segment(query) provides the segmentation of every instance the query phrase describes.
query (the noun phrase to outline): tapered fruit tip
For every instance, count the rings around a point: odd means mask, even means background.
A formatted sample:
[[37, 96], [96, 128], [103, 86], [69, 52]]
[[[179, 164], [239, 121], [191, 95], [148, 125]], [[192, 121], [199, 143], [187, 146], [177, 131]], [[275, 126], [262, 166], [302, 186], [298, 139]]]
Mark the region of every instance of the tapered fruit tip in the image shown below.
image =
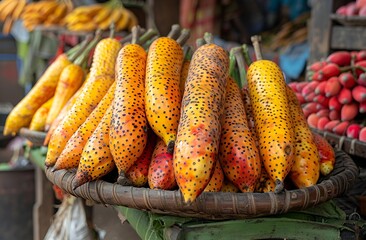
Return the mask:
[[276, 186], [275, 189], [275, 193], [279, 193], [283, 191], [284, 187], [284, 185], [283, 181], [281, 181], [278, 179], [277, 178], [275, 182]]
[[332, 172], [334, 167], [332, 163], [330, 162], [324, 162], [326, 163], [322, 163], [320, 167], [321, 172], [323, 176], [325, 176], [329, 174], [331, 172]]
[[167, 146], [167, 151], [169, 154], [173, 154], [174, 150], [175, 141], [169, 141], [168, 145]]
[[77, 172], [74, 179], [72, 183], [72, 189], [74, 190], [85, 183], [88, 182], [89, 176], [90, 175], [86, 172]]
[[117, 178], [117, 183], [123, 186], [131, 186], [133, 185], [131, 181], [126, 177], [124, 172], [121, 172], [119, 175], [118, 180]]

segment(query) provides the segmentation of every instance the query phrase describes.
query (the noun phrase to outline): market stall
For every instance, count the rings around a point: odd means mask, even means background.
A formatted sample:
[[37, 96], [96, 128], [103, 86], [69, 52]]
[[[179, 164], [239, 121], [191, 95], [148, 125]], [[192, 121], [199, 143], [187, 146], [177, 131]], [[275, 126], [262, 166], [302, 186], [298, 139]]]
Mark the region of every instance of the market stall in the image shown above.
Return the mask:
[[[70, 1], [28, 3], [5, 14], [1, 8], [16, 1], [7, 0], [0, 3], [0, 18], [4, 20], [3, 33], [10, 34], [13, 24], [20, 20], [31, 37], [24, 76], [33, 75], [27, 86], [31, 86], [21, 101], [17, 103], [7, 117], [2, 134], [19, 136], [24, 140], [24, 156], [35, 165], [35, 205], [33, 215], [33, 239], [54, 239], [63, 235], [103, 239], [103, 234], [96, 229], [92, 221], [93, 209], [96, 205], [112, 206], [123, 221], [128, 221], [141, 239], [317, 239], [320, 235], [330, 239], [362, 239], [366, 236], [365, 185], [364, 157], [366, 149], [364, 107], [366, 93], [361, 77], [366, 71], [362, 39], [342, 41], [347, 31], [363, 32], [362, 16], [347, 18], [334, 9], [332, 1], [312, 2], [309, 29], [304, 26], [310, 14], [301, 15], [307, 8], [291, 12], [292, 23], [283, 26], [280, 37], [268, 30], [260, 37], [252, 28], [250, 42], [230, 42], [225, 40], [211, 15], [215, 13], [215, 0], [195, 5], [188, 1], [181, 1], [181, 14], [196, 13], [191, 20], [180, 16], [182, 25], [167, 21], [160, 25], [161, 15], [155, 13], [156, 1], [134, 3], [113, 0], [106, 3], [76, 6]], [[59, 12], [60, 16], [44, 13], [44, 17], [32, 14], [43, 9]], [[349, 102], [340, 101], [341, 90], [351, 93]], [[45, 46], [57, 50], [56, 54], [41, 55]], [[328, 24], [323, 38], [318, 38], [320, 24]], [[349, 31], [347, 22], [357, 20], [357, 29]], [[29, 68], [36, 57], [42, 70]], [[167, 14], [170, 20], [177, 18], [175, 9]], [[340, 102], [335, 108], [329, 103], [332, 97]], [[333, 125], [326, 129], [326, 124], [332, 121]], [[308, 31], [310, 36], [307, 43], [305, 37]], [[342, 73], [348, 74], [343, 82]], [[228, 3], [221, 4], [230, 10]], [[225, 37], [236, 39], [233, 34]]]

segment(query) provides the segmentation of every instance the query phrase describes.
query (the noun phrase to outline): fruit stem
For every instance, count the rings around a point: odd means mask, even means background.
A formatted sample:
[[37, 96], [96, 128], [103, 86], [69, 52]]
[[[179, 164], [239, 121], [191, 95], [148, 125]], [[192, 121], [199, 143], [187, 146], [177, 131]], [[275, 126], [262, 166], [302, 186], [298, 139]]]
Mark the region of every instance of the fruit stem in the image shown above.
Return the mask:
[[75, 60], [84, 50], [87, 46], [91, 40], [92, 39], [92, 35], [90, 34], [88, 35], [87, 35], [85, 39], [80, 43], [75, 46], [67, 52], [66, 53], [66, 54], [71, 62], [75, 61]]
[[114, 38], [115, 34], [115, 24], [113, 21], [112, 24], [111, 24], [109, 29], [110, 29], [109, 39], [110, 38]]
[[191, 46], [187, 45], [184, 45], [183, 48], [184, 55], [184, 59], [189, 61], [190, 60], [191, 60], [193, 54], [193, 50]]
[[254, 48], [256, 59], [257, 60], [261, 60], [263, 59], [261, 51], [260, 46], [261, 37], [257, 35], [255, 35], [251, 37], [251, 40]]
[[239, 72], [240, 79], [240, 83], [239, 86], [241, 90], [243, 86], [247, 85], [246, 72], [246, 68], [245, 63], [244, 54], [241, 47], [236, 47], [238, 48], [233, 48], [233, 52], [235, 57]]
[[243, 44], [242, 47], [244, 58], [245, 62], [248, 67], [251, 65], [252, 61], [252, 60], [249, 53], [249, 49], [247, 45], [245, 44]]
[[131, 44], [136, 44], [138, 43], [139, 33], [139, 28], [141, 28], [137, 25], [135, 26], [133, 26], [131, 30], [132, 37], [131, 42]]
[[206, 41], [202, 38], [198, 38], [196, 41], [197, 48], [198, 48], [204, 45], [205, 43], [206, 45]]
[[230, 50], [229, 57], [229, 71], [230, 77], [232, 77], [235, 81], [237, 85], [241, 88], [240, 85], [240, 78], [237, 66], [237, 64], [234, 53], [234, 49], [233, 48]]
[[176, 40], [178, 38], [181, 28], [179, 24], [173, 24], [171, 27], [171, 29], [167, 36], [169, 38]]
[[[151, 28], [149, 29], [144, 33], [143, 34], [139, 39], [139, 44], [141, 45], [145, 44], [148, 40], [152, 39], [153, 37], [158, 35], [158, 32], [154, 29]], [[140, 29], [142, 28], [139, 28], [139, 32], [140, 36], [142, 34]]]
[[160, 37], [157, 35], [153, 37], [146, 42], [143, 47], [144, 49], [148, 49], [153, 42]]
[[[132, 37], [132, 34], [131, 33], [122, 38], [120, 42], [122, 45], [126, 43], [131, 41]], [[141, 28], [140, 27], [139, 32], [140, 36], [141, 34], [145, 33], [145, 29]]]
[[213, 43], [213, 35], [211, 33], [207, 32], [205, 32], [204, 35], [204, 37], [203, 37], [206, 42], [206, 43], [211, 44]]
[[190, 30], [185, 28], [183, 29], [182, 29], [181, 33], [177, 40], [176, 40], [179, 45], [182, 46], [185, 44], [190, 37]]
[[102, 37], [102, 32], [101, 30], [97, 30], [95, 34], [95, 36], [93, 40], [89, 43], [81, 54], [74, 60], [74, 64], [81, 66], [88, 58], [90, 52], [98, 43]]

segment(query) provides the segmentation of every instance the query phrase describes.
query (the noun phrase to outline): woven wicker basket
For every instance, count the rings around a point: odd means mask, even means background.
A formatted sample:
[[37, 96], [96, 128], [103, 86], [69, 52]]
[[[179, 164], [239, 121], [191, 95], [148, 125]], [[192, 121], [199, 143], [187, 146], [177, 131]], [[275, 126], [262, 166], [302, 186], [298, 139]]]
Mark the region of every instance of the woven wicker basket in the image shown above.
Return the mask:
[[330, 19], [335, 21], [342, 25], [347, 26], [366, 26], [366, 17], [362, 16], [344, 16], [336, 14], [331, 14], [330, 17]]
[[[359, 169], [349, 155], [343, 151], [336, 149], [336, 163], [335, 168], [331, 174], [325, 178], [319, 180], [317, 185], [302, 189], [290, 190], [285, 191], [279, 194], [269, 193], [226, 193], [222, 192], [214, 193], [202, 193], [192, 204], [185, 204], [182, 196], [179, 191], [154, 190], [146, 188], [139, 188], [127, 186], [122, 186], [116, 183], [99, 180], [87, 183], [74, 190], [72, 187], [72, 182], [75, 176], [75, 171], [60, 170], [55, 172], [50, 169], [45, 170], [46, 175], [49, 180], [67, 192], [75, 196], [97, 203], [112, 205], [119, 205], [168, 215], [172, 215], [186, 217], [194, 217], [204, 219], [241, 219], [285, 213], [291, 211], [300, 210], [308, 208], [329, 200], [341, 195], [353, 186], [359, 174]], [[20, 135], [26, 138], [36, 144], [42, 145], [46, 133], [32, 131], [27, 129], [21, 129]]]
[[85, 184], [73, 191], [72, 182], [76, 174], [65, 170], [61, 170], [54, 172], [50, 169], [46, 169], [46, 175], [50, 181], [72, 195], [86, 199], [96, 203], [124, 206], [144, 210], [148, 210], [157, 213], [187, 217], [193, 217], [205, 219], [230, 219], [251, 218], [261, 216], [285, 213], [291, 211], [304, 209], [318, 204], [339, 196], [345, 192], [354, 184], [359, 172], [357, 167], [349, 156], [345, 153], [341, 151], [336, 151], [336, 165], [334, 170], [330, 176], [325, 179], [321, 179], [317, 185], [302, 189], [289, 190], [279, 194], [269, 193], [202, 193], [192, 204], [185, 204], [179, 191], [152, 190], [147, 188], [139, 188], [127, 186], [122, 186], [117, 184], [99, 180]]
[[44, 132], [30, 130], [27, 128], [21, 128], [19, 134], [19, 135], [24, 137], [28, 140], [33, 143], [33, 146], [42, 146], [44, 142], [45, 136], [46, 138], [46, 133]]

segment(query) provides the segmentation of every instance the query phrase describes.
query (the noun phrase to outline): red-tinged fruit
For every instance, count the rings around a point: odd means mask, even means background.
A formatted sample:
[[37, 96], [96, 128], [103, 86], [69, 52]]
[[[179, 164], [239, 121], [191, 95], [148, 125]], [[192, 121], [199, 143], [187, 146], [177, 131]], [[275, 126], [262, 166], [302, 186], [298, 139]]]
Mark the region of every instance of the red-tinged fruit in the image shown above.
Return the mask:
[[355, 78], [351, 72], [343, 72], [345, 73], [341, 73], [338, 77], [339, 81], [343, 87], [348, 88], [350, 89], [356, 85], [356, 81]]
[[362, 86], [366, 87], [366, 73], [362, 73], [358, 76], [357, 80], [357, 84]]
[[314, 93], [316, 87], [319, 83], [315, 81], [311, 81], [313, 82], [310, 82], [305, 86], [302, 88], [301, 93], [305, 98], [308, 94], [313, 93]]
[[[329, 106], [329, 98], [326, 97], [322, 95], [316, 95], [315, 97], [314, 95], [313, 101], [318, 103], [324, 107], [324, 108], [328, 108]], [[318, 109], [320, 109], [320, 106], [318, 106]]]
[[361, 50], [357, 52], [356, 55], [356, 60], [355, 58], [356, 62], [358, 62], [364, 60], [366, 60], [366, 50]]
[[366, 113], [366, 102], [362, 102], [364, 103], [360, 103], [359, 106], [359, 113]]
[[310, 114], [307, 118], [307, 122], [309, 126], [313, 128], [317, 128], [318, 123], [319, 119], [319, 118], [316, 113], [314, 113]]
[[333, 63], [339, 66], [346, 66], [350, 64], [351, 60], [351, 56], [350, 52], [346, 51], [338, 51], [329, 55], [326, 60], [328, 62]]
[[326, 97], [330, 97], [338, 95], [342, 88], [342, 86], [339, 81], [338, 77], [332, 77], [328, 79], [325, 86], [325, 95]]
[[320, 110], [316, 113], [318, 117], [328, 117], [330, 112], [330, 110], [328, 109], [322, 109]]
[[297, 98], [301, 105], [302, 104], [303, 104], [307, 102], [304, 97], [301, 93], [296, 92], [295, 95], [296, 93]]
[[353, 100], [352, 94], [351, 90], [346, 88], [342, 88], [340, 92], [339, 91], [338, 100], [341, 104], [347, 104], [352, 102]]
[[366, 16], [366, 6], [364, 6], [360, 8], [359, 7], [358, 16]]
[[346, 134], [347, 127], [348, 127], [350, 123], [347, 121], [345, 121], [341, 122], [343, 121], [339, 122], [332, 130], [332, 132], [340, 136], [342, 136]]
[[330, 121], [328, 117], [326, 116], [322, 116], [324, 117], [320, 117], [317, 124], [317, 129], [322, 130], [326, 129], [325, 128], [325, 125]]
[[342, 107], [342, 105], [339, 101], [337, 96], [334, 96], [330, 98], [328, 104], [329, 110], [333, 110], [340, 111]]
[[260, 155], [256, 145], [256, 140], [252, 131], [250, 131], [250, 127], [247, 118], [244, 104], [241, 100], [239, 88], [232, 78], [229, 78], [227, 83], [226, 92], [226, 98], [224, 106], [224, 113], [221, 119], [221, 123], [222, 131], [220, 139], [219, 154], [219, 160], [226, 177], [231, 181], [243, 192], [253, 192], [256, 184], [260, 176]]
[[335, 160], [335, 154], [334, 150], [327, 140], [325, 138], [318, 134], [313, 132], [313, 138], [318, 150], [320, 159], [320, 173], [325, 176], [332, 172], [334, 168]]
[[297, 84], [300, 82], [292, 82], [288, 83], [288, 85], [294, 92], [298, 92], [297, 88]]
[[352, 123], [354, 124], [350, 124], [347, 129], [346, 136], [350, 138], [358, 139], [359, 135], [360, 132], [362, 128], [361, 125], [360, 125], [356, 123]]
[[177, 136], [174, 146], [174, 153], [173, 158], [175, 177], [180, 190], [186, 203], [193, 202], [203, 191], [210, 180], [215, 164], [219, 150], [219, 144], [221, 132], [221, 127], [220, 118], [222, 115], [224, 107], [226, 87], [228, 77], [229, 59], [226, 51], [222, 48], [214, 44], [209, 43], [198, 48], [193, 54], [186, 82], [182, 103], [182, 107]]
[[144, 149], [142, 153], [128, 170], [126, 174], [127, 179], [132, 183], [130, 184], [137, 187], [141, 187], [146, 185], [148, 181], [148, 175], [150, 163], [152, 159], [154, 148], [156, 144], [156, 139], [155, 134], [153, 134], [150, 130], [148, 140]]
[[359, 86], [354, 87], [352, 90], [352, 95], [353, 99], [360, 103], [365, 102], [366, 100], [366, 87], [362, 86], [359, 85]]
[[339, 7], [336, 11], [336, 14], [343, 16], [346, 16], [347, 12], [347, 6], [343, 6]]
[[342, 106], [341, 113], [341, 121], [350, 121], [354, 119], [357, 116], [359, 109], [358, 103], [354, 102], [351, 103], [347, 104], [346, 104]]
[[326, 81], [321, 81], [323, 82], [320, 82], [317, 86], [314, 91], [316, 95], [325, 95], [325, 87], [327, 83]]
[[296, 91], [294, 92], [298, 92], [301, 93], [303, 88], [310, 82], [298, 82], [296, 85]]
[[357, 8], [359, 8], [359, 9], [366, 6], [366, 0], [356, 0], [355, 3]]
[[347, 7], [346, 11], [346, 16], [354, 16], [358, 14], [358, 7], [357, 9], [356, 4], [355, 2], [351, 2], [345, 6]]
[[358, 140], [364, 142], [366, 142], [366, 127], [364, 127], [360, 130]]
[[340, 120], [332, 120], [329, 122], [324, 126], [324, 130], [328, 132], [332, 132], [332, 129], [340, 123]]
[[329, 119], [332, 120], [340, 120], [340, 111], [335, 110], [331, 110], [329, 113]]
[[148, 184], [151, 189], [158, 189], [169, 190], [174, 189], [177, 185], [175, 178], [173, 166], [173, 154], [169, 153], [167, 147], [162, 139], [158, 139], [158, 141], [153, 151], [150, 165], [148, 169]]
[[319, 109], [319, 105], [321, 104], [314, 102], [308, 102], [310, 103], [306, 103], [303, 107], [303, 110], [308, 110], [312, 113], [318, 112], [316, 111]]
[[307, 102], [312, 102], [316, 95], [315, 92], [312, 92], [304, 96], [304, 100]]
[[315, 62], [307, 67], [307, 71], [311, 71], [315, 72], [320, 70], [320, 69], [326, 65], [326, 62], [324, 61], [317, 61], [319, 62]]
[[338, 76], [341, 72], [341, 71], [338, 65], [330, 62], [331, 63], [327, 63], [318, 73], [323, 75], [325, 79], [328, 79], [332, 77]]
[[361, 76], [359, 75], [363, 73], [366, 71], [362, 70], [366, 68], [366, 60], [364, 60], [356, 62], [355, 67], [355, 71], [357, 76]]
[[316, 71], [318, 72], [314, 72], [310, 77], [310, 79], [313, 83], [314, 81], [318, 82], [321, 82], [327, 79], [325, 78], [324, 74], [319, 71]]

